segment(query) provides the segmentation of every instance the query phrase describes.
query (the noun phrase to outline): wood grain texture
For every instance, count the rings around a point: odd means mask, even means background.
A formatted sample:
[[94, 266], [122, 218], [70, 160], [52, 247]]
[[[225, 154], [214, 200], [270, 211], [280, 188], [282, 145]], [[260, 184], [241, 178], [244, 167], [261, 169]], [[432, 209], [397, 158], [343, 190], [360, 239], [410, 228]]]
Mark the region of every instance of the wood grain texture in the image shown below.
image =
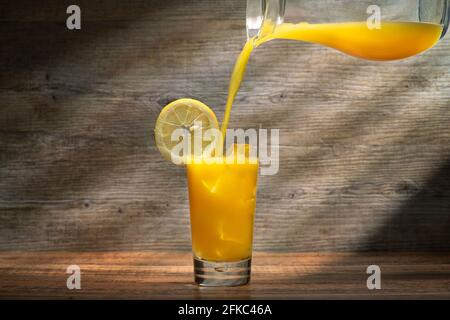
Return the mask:
[[[177, 98], [194, 97], [210, 105], [221, 119], [224, 109], [228, 82], [234, 61], [245, 41], [245, 0], [164, 1], [77, 1], [82, 9], [82, 31], [67, 31], [65, 24], [67, 2], [54, 0], [41, 3], [19, 0], [0, 2], [0, 250], [73, 250], [77, 251], [142, 250], [190, 250], [187, 190], [184, 170], [164, 161], [156, 149], [152, 134], [156, 117], [164, 105]], [[413, 251], [450, 251], [450, 41], [448, 37], [426, 54], [402, 62], [378, 63], [358, 60], [319, 46], [294, 42], [274, 41], [257, 49], [250, 62], [247, 75], [236, 101], [231, 120], [231, 127], [279, 128], [281, 133], [280, 170], [276, 176], [260, 178], [258, 195], [254, 245], [257, 250], [286, 252], [382, 250]]]
[[[230, 288], [211, 288], [199, 287], [193, 283], [193, 275], [192, 258], [190, 253], [171, 252], [99, 252], [95, 253], [63, 252], [2, 252], [0, 256], [0, 298], [45, 298], [68, 299], [104, 298], [163, 299], [298, 299], [326, 298], [372, 299], [411, 298], [422, 299], [433, 298], [446, 299], [450, 298], [450, 255], [445, 253], [435, 254], [388, 254], [284, 253], [257, 253], [253, 260], [251, 284], [245, 286]], [[81, 290], [68, 290], [66, 286], [66, 268], [72, 264], [78, 264], [81, 270]], [[366, 268], [376, 263], [382, 271], [381, 290], [368, 290], [366, 285], [367, 277]]]

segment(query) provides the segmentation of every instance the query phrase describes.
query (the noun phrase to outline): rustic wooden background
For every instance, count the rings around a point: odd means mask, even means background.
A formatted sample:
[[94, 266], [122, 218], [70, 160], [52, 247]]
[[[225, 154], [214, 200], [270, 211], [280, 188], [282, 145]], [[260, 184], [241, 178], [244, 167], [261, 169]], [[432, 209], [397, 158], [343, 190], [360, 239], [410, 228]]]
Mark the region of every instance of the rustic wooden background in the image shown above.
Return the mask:
[[[0, 2], [0, 250], [191, 250], [185, 171], [165, 161], [155, 148], [152, 133], [156, 117], [163, 106], [178, 97], [194, 97], [211, 106], [221, 119], [224, 109], [228, 82], [234, 61], [245, 41], [245, 0], [75, 1], [82, 8], [82, 31], [68, 31], [65, 26], [66, 10], [71, 1], [15, 1]], [[361, 251], [365, 250], [450, 251], [450, 41], [448, 37], [427, 54], [401, 62], [377, 63], [358, 60], [318, 46], [292, 42], [272, 42], [258, 49], [252, 58], [231, 119], [231, 126], [281, 129], [280, 173], [276, 176], [260, 177], [254, 247], [260, 251]]]

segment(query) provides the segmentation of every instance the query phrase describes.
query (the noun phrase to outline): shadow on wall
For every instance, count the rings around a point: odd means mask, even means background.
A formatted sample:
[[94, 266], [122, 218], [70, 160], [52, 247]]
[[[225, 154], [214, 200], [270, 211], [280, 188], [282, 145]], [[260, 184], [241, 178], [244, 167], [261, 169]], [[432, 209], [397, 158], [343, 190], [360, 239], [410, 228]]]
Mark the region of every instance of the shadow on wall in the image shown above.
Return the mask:
[[373, 235], [368, 238], [366, 243], [361, 251], [442, 251], [450, 251], [450, 159], [446, 164], [431, 177], [425, 186], [421, 187], [411, 184], [404, 184], [401, 190], [397, 190], [398, 193], [404, 193], [411, 197], [388, 222]]

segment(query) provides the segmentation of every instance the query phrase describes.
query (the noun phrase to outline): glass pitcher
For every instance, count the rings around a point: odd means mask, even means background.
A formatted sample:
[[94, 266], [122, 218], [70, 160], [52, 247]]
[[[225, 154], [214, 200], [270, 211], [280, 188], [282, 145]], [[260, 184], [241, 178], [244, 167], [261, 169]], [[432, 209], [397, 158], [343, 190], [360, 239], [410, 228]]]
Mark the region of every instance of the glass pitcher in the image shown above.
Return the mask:
[[246, 22], [248, 39], [254, 38], [257, 45], [272, 39], [284, 39], [297, 40], [321, 44], [360, 58], [375, 60], [394, 60], [410, 57], [425, 51], [435, 45], [445, 34], [448, 28], [450, 12], [450, 0], [338, 0], [247, 0], [247, 15]]

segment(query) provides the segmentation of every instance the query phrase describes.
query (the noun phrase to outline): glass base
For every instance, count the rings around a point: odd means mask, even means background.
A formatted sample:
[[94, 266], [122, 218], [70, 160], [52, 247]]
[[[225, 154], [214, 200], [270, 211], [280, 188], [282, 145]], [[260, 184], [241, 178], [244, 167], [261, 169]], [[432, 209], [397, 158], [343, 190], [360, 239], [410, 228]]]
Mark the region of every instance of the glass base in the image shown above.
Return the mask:
[[233, 262], [211, 262], [194, 257], [194, 264], [195, 282], [201, 286], [208, 286], [212, 287], [217, 286], [235, 286], [244, 285], [248, 283], [250, 279], [251, 263], [251, 258], [244, 260]]

